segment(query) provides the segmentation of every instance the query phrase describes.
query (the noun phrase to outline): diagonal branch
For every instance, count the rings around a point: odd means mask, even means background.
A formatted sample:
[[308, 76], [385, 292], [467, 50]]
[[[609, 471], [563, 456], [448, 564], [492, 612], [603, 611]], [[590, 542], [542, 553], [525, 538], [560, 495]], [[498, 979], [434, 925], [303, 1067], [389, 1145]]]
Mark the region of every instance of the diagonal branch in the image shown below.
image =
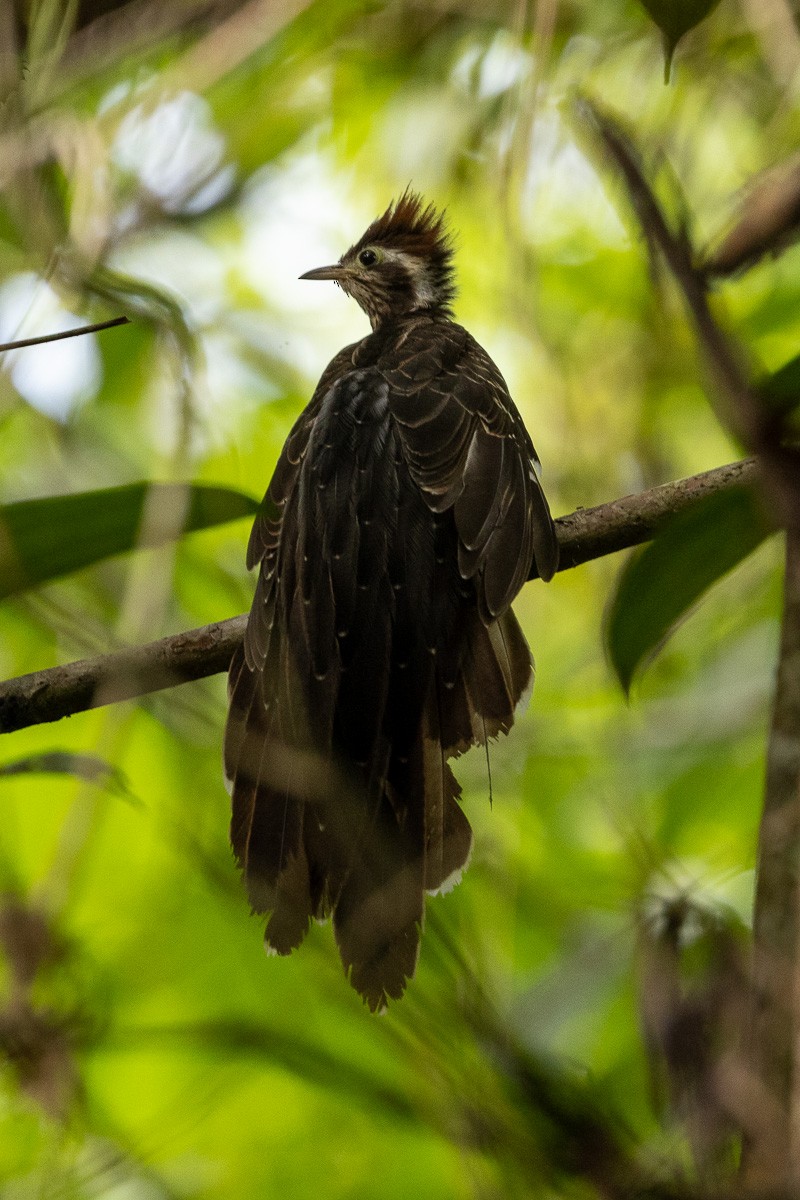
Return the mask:
[[120, 316], [108, 320], [84, 326], [77, 327], [49, 334], [32, 337], [0, 344], [0, 352], [14, 350], [53, 342], [65, 339], [103, 331], [107, 329], [131, 323], [127, 316]]
[[757, 454], [768, 432], [764, 428], [764, 411], [750, 387], [741, 353], [712, 316], [704, 277], [694, 266], [692, 250], [685, 233], [675, 234], [670, 228], [640, 165], [636, 151], [614, 119], [585, 99], [581, 106], [599, 134], [605, 149], [625, 181], [630, 199], [649, 244], [660, 251], [682, 293], [694, 323], [697, 335], [725, 406], [724, 418], [736, 436]]
[[716, 385], [716, 399], [720, 417], [748, 452], [758, 456], [763, 466], [761, 485], [782, 524], [800, 526], [800, 500], [796, 483], [800, 473], [800, 450], [783, 439], [783, 415], [767, 404], [749, 381], [747, 367], [739, 346], [727, 335], [712, 313], [705, 275], [695, 265], [692, 247], [685, 231], [672, 232], [642, 169], [636, 151], [614, 119], [584, 98], [580, 107], [598, 133], [607, 152], [625, 181], [631, 202], [650, 244], [660, 251], [682, 293], [693, 322], [700, 345]]
[[[238, 616], [145, 645], [29, 674], [0, 684], [0, 733], [60, 719], [77, 712], [139, 696], [225, 671], [243, 635], [247, 617]], [[560, 553], [560, 571], [648, 541], [674, 517], [711, 493], [753, 483], [758, 475], [755, 460], [744, 460], [590, 509], [580, 509], [556, 521]]]

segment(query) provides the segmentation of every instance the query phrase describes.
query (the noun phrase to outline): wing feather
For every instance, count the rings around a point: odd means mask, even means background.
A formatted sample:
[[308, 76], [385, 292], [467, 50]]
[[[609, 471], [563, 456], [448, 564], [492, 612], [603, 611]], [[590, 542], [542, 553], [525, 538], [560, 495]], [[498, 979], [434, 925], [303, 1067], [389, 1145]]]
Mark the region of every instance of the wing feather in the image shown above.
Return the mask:
[[433, 511], [452, 509], [460, 540], [459, 555], [462, 574], [478, 579], [487, 620], [506, 610], [534, 564], [540, 577], [548, 580], [557, 568], [558, 553], [553, 522], [537, 474], [538, 458], [499, 370], [478, 343], [458, 325], [441, 322], [432, 333], [431, 323], [422, 321], [406, 337], [402, 364], [384, 372], [390, 391], [390, 401], [410, 473]]

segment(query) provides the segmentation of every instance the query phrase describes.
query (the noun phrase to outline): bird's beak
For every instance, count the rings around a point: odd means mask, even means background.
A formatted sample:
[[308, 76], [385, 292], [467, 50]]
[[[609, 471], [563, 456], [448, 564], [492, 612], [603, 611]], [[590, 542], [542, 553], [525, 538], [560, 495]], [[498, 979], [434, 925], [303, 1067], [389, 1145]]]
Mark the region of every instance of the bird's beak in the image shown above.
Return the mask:
[[334, 264], [327, 266], [313, 269], [301, 275], [299, 278], [303, 280], [331, 280], [338, 281], [342, 279], [346, 276], [346, 268], [339, 264]]

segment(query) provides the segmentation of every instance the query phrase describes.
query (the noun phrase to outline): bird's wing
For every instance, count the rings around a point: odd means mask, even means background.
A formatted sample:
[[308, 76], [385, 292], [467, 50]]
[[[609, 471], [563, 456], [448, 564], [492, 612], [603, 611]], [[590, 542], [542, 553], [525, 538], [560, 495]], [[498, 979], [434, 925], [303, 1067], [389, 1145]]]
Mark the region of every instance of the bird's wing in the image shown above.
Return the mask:
[[283, 509], [296, 481], [306, 451], [316, 417], [323, 402], [331, 389], [352, 368], [354, 352], [358, 342], [345, 347], [333, 358], [324, 371], [310, 401], [296, 421], [285, 443], [250, 535], [247, 553], [247, 568], [251, 569], [263, 561], [275, 548], [280, 537]]
[[[303, 731], [307, 719], [287, 636], [285, 606], [276, 603], [280, 580], [280, 547], [293, 536], [284, 526], [312, 433], [315, 417], [333, 387], [352, 367], [353, 345], [339, 352], [324, 372], [310, 402], [296, 422], [286, 442], [253, 527], [248, 548], [247, 565], [261, 567], [242, 648], [234, 655], [229, 674], [229, 710], [224, 749], [225, 771], [232, 797], [231, 842], [246, 879], [251, 905], [256, 912], [273, 910], [272, 945], [286, 953], [303, 938], [309, 918], [321, 902], [308, 878], [308, 866], [303, 849], [303, 805], [297, 794], [296, 781], [312, 778], [317, 787], [326, 787], [317, 760], [307, 752], [311, 740]], [[308, 898], [306, 905], [296, 903], [297, 895]], [[274, 796], [275, 803], [264, 803], [266, 795]]]
[[[326, 371], [314, 397], [289, 436], [251, 537], [249, 561], [261, 567], [243, 647], [231, 665], [225, 759], [232, 796], [231, 838], [254, 911], [271, 912], [266, 932], [267, 945], [286, 954], [301, 942], [311, 918], [333, 911], [337, 942], [353, 983], [373, 1008], [400, 994], [414, 968], [422, 919], [425, 870], [421, 852], [421, 811], [408, 812], [404, 783], [423, 766], [410, 761], [432, 661], [409, 614], [400, 624], [410, 639], [394, 648], [412, 659], [394, 686], [393, 620], [397, 605], [393, 586], [406, 572], [406, 554], [417, 548], [423, 585], [436, 570], [430, 513], [402, 465], [384, 383], [375, 371], [355, 369], [347, 351]], [[451, 820], [449, 849], [459, 831]], [[392, 770], [401, 776], [395, 787], [387, 780]], [[393, 763], [395, 741], [403, 763]], [[447, 559], [456, 562], [454, 544]]]
[[556, 571], [558, 554], [552, 518], [535, 470], [539, 460], [498, 368], [469, 334], [458, 325], [422, 318], [408, 326], [399, 345], [378, 363], [403, 460], [408, 486], [417, 499], [413, 509], [418, 534], [432, 539], [433, 555], [412, 554], [412, 568], [405, 576], [405, 587], [414, 586], [426, 563], [441, 564], [442, 579], [432, 576], [416, 596], [408, 595], [407, 611], [431, 630], [425, 644], [433, 651], [417, 746], [423, 755], [422, 787], [407, 794], [423, 802], [426, 888], [446, 887], [467, 861], [471, 839], [468, 825], [457, 803], [458, 787], [445, 760], [510, 729], [517, 706], [532, 685], [533, 667], [527, 643], [509, 605], [534, 567], [545, 580]]
[[452, 509], [459, 537], [459, 566], [464, 579], [475, 578], [482, 616], [487, 623], [505, 611], [534, 567], [541, 578], [550, 579], [557, 569], [558, 549], [552, 518], [537, 475], [538, 460], [530, 438], [510, 396], [505, 381], [490, 357], [464, 329], [452, 323], [423, 321], [412, 327], [390, 369], [384, 372], [389, 389], [390, 406], [400, 434], [409, 471], [433, 512]]

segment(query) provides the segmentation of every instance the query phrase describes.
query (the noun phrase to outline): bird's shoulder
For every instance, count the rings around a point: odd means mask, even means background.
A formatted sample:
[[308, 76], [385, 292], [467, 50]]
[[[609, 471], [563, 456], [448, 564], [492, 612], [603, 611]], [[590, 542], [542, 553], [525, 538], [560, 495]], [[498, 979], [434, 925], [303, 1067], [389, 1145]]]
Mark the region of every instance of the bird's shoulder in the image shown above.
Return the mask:
[[489, 355], [463, 326], [443, 316], [423, 312], [414, 314], [377, 331], [355, 346], [352, 357], [354, 369], [373, 369], [379, 373], [391, 390], [403, 394], [418, 391], [428, 385], [456, 387], [461, 382], [471, 377], [492, 388], [508, 391], [501, 373]]
[[558, 550], [550, 512], [537, 475], [538, 460], [534, 446], [501, 373], [489, 354], [465, 328], [450, 320], [419, 316], [399, 325], [372, 364], [387, 387], [388, 407], [396, 427], [406, 468], [432, 512], [452, 510], [459, 539], [459, 567], [463, 578], [477, 578], [481, 613], [488, 620], [505, 611], [526, 578], [534, 559], [540, 576], [550, 578], [557, 566]]
[[[430, 418], [439, 414], [446, 399], [450, 402], [448, 408], [453, 421], [461, 414], [473, 420], [478, 420], [494, 434], [517, 437], [530, 454], [534, 453], [501, 371], [490, 355], [471, 333], [461, 325], [447, 318], [418, 315], [394, 329], [378, 354], [370, 353], [372, 363], [387, 386], [393, 415], [403, 425], [414, 425], [425, 416]], [[365, 348], [359, 347], [354, 356], [355, 361], [366, 360]]]
[[[383, 328], [346, 347], [334, 357], [323, 372], [314, 394], [296, 426], [297, 433], [311, 425], [322, 404], [345, 384], [351, 385], [354, 375], [366, 388], [383, 383], [392, 399], [394, 415], [402, 421], [405, 408], [409, 403], [414, 407], [425, 392], [440, 396], [449, 395], [471, 415], [478, 416], [498, 432], [508, 431], [500, 428], [518, 419], [505, 379], [490, 355], [464, 326], [446, 317], [425, 313], [417, 313]], [[287, 445], [291, 452], [294, 429]]]
[[304, 411], [306, 413], [314, 409], [338, 382], [353, 370], [357, 354], [365, 339], [347, 345], [337, 352], [325, 368], [322, 373], [309, 403]]
[[308, 448], [315, 421], [326, 399], [339, 382], [353, 369], [353, 356], [359, 342], [344, 347], [333, 357], [324, 370], [309, 402], [297, 418], [285, 442], [253, 525], [248, 545], [247, 565], [250, 570], [276, 548], [280, 535], [284, 506], [295, 486], [299, 470]]
[[293, 472], [302, 460], [316, 419], [322, 406], [340, 382], [350, 374], [354, 365], [354, 355], [360, 343], [353, 343], [340, 350], [328, 364], [322, 373], [310, 401], [297, 418], [285, 442], [276, 471], [270, 486], [272, 500], [279, 504], [285, 500], [284, 473], [286, 484], [290, 483]]

